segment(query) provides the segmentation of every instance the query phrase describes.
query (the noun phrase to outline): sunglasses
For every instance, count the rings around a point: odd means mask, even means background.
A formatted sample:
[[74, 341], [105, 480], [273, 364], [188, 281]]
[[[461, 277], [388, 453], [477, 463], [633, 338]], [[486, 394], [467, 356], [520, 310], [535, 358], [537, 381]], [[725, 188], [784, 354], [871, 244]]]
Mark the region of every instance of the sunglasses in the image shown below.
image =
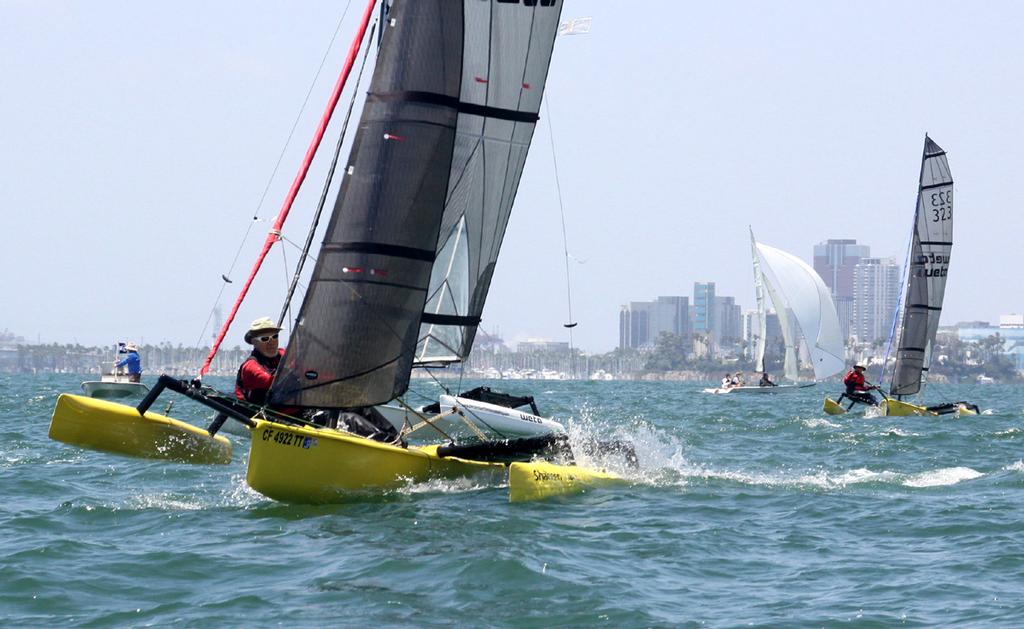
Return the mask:
[[279, 335], [280, 334], [276, 333], [271, 335], [255, 337], [259, 342], [265, 343], [269, 341], [278, 339]]

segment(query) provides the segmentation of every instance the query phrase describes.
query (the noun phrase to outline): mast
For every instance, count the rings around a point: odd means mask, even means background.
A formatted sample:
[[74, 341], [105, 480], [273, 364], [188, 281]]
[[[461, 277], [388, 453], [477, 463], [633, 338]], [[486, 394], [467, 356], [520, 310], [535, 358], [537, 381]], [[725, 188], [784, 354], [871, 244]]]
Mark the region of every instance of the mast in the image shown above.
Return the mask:
[[939, 324], [953, 240], [953, 182], [945, 151], [926, 135], [923, 151], [910, 253], [906, 275], [907, 279], [896, 358], [889, 394], [895, 396], [913, 395], [920, 391], [930, 365], [932, 351]]
[[764, 280], [760, 265], [759, 255], [757, 249], [757, 243], [752, 232], [752, 228], [748, 228], [750, 232], [751, 249], [754, 278], [754, 283], [758, 317], [759, 321], [758, 326], [759, 331], [755, 353], [755, 370], [763, 373], [765, 369], [764, 359], [766, 347], [767, 319], [764, 290]]
[[307, 174], [353, 66], [371, 17], [376, 0], [369, 0], [361, 20], [360, 25], [326, 107], [299, 169], [273, 225], [269, 231], [255, 263], [234, 304], [222, 326], [198, 375], [205, 375], [233, 321], [235, 316], [264, 260], [272, 247], [280, 238], [282, 228], [298, 192]]

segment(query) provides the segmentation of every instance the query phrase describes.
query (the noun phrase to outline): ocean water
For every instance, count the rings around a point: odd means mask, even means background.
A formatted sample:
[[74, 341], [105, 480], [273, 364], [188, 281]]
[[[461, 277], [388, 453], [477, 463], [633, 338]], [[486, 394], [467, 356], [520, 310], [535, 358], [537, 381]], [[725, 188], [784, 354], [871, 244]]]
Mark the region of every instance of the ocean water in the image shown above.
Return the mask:
[[[574, 436], [613, 436], [633, 441], [642, 464], [628, 485], [543, 502], [509, 504], [506, 486], [458, 482], [430, 483], [333, 506], [291, 506], [268, 500], [246, 486], [247, 437], [235, 436], [235, 460], [228, 466], [192, 466], [126, 458], [67, 446], [46, 438], [49, 417], [58, 392], [78, 391], [80, 376], [0, 376], [0, 622], [5, 626], [418, 626], [609, 627], [853, 626], [1024, 626], [1024, 386], [933, 386], [929, 400], [971, 399], [987, 411], [978, 417], [906, 418], [828, 417], [819, 410], [827, 385], [779, 396], [712, 396], [691, 383], [514, 381], [486, 383], [510, 392], [535, 395], [542, 411], [568, 423]], [[172, 415], [202, 421], [205, 411], [181, 399]], [[414, 380], [416, 391], [435, 396], [435, 384]]]

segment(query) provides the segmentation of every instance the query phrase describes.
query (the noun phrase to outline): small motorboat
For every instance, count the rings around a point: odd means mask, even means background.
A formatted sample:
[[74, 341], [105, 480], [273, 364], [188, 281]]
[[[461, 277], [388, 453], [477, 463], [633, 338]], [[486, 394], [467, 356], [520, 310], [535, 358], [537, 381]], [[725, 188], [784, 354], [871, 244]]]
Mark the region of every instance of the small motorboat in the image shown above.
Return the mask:
[[130, 397], [144, 397], [149, 391], [149, 387], [139, 382], [132, 382], [128, 374], [103, 374], [99, 381], [86, 381], [80, 384], [86, 396], [94, 398], [109, 399], [114, 399]]

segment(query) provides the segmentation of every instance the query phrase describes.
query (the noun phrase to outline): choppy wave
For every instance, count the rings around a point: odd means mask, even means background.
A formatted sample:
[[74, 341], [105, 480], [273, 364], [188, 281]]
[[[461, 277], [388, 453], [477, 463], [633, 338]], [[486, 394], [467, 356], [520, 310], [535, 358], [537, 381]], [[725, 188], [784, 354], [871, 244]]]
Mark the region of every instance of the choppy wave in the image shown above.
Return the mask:
[[[821, 390], [774, 398], [702, 395], [698, 385], [664, 382], [551, 382], [532, 390], [529, 381], [481, 383], [513, 393], [535, 395], [541, 408], [566, 424], [579, 461], [625, 475], [630, 484], [550, 501], [509, 504], [506, 479], [492, 477], [412, 483], [388, 492], [370, 492], [330, 506], [276, 504], [246, 486], [244, 447], [228, 466], [192, 466], [121, 458], [52, 442], [45, 435], [54, 394], [79, 386], [72, 376], [6, 379], [0, 410], [5, 419], [0, 447], [0, 607], [10, 625], [203, 625], [248, 622], [291, 626], [449, 624], [500, 626], [589, 626], [773, 625], [830, 626], [850, 621], [871, 626], [1022, 624], [1024, 612], [1006, 575], [1024, 571], [1024, 557], [1006, 551], [1024, 545], [1024, 473], [1018, 412], [989, 414], [980, 422], [913, 417], [873, 419], [860, 414], [821, 417]], [[991, 385], [984, 392], [992, 408], [1024, 408], [1024, 389]], [[629, 442], [640, 464], [633, 468], [621, 453], [590, 448], [595, 441]], [[973, 399], [967, 388], [950, 399]]]

